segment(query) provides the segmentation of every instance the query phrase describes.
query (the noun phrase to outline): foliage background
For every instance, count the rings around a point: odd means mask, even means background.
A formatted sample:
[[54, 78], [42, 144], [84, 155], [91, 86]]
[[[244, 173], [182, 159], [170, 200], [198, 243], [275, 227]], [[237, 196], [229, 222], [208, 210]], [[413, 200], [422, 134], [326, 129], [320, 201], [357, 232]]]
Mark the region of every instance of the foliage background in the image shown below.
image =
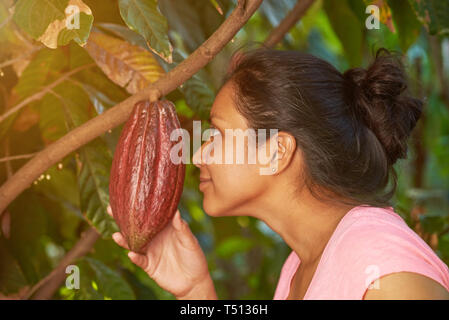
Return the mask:
[[[29, 104], [0, 121], [0, 183], [4, 182], [34, 154], [64, 135], [70, 130], [101, 113], [152, 82], [184, 59], [211, 35], [235, 7], [237, 1], [225, 0], [70, 0], [72, 4], [83, 5], [80, 30], [74, 31], [48, 26], [54, 21], [63, 19], [68, 0], [1, 0], [0, 5], [0, 115], [33, 96]], [[425, 113], [410, 142], [409, 158], [398, 163], [399, 185], [394, 201], [395, 210], [449, 265], [449, 93], [447, 76], [449, 72], [449, 0], [381, 0], [373, 1], [351, 0], [317, 0], [277, 48], [309, 52], [325, 59], [342, 71], [352, 66], [367, 66], [376, 48], [383, 47], [400, 52], [404, 58], [414, 94], [426, 100]], [[112, 242], [110, 235], [118, 227], [106, 213], [110, 164], [121, 125], [71, 154], [49, 169], [10, 205], [0, 221], [0, 298], [19, 298], [51, 272], [62, 258], [78, 241], [82, 233], [93, 225], [102, 235], [88, 255], [73, 262], [80, 268], [81, 285], [79, 290], [69, 290], [62, 284], [52, 299], [174, 299], [172, 295], [160, 289], [144, 272], [129, 261], [125, 251]], [[290, 250], [279, 236], [262, 222], [248, 217], [209, 218], [202, 209], [202, 195], [198, 190], [198, 169], [188, 164], [184, 189], [179, 209], [205, 251], [219, 299], [272, 299], [282, 265]], [[175, 102], [183, 127], [191, 130], [192, 119], [203, 120], [203, 130], [207, 126], [208, 113], [232, 52], [241, 45], [262, 43], [296, 3], [292, 0], [265, 0], [257, 12], [215, 59], [190, 80], [165, 97]], [[367, 4], [376, 4], [381, 8], [380, 29], [368, 30], [365, 26]], [[70, 75], [71, 70], [88, 65], [92, 65]], [[49, 85], [62, 78], [61, 83], [49, 89]], [[22, 158], [5, 160], [15, 155], [26, 155]], [[56, 4], [52, 8], [43, 7], [45, 3]], [[140, 15], [136, 14], [136, 6], [142, 6]]]

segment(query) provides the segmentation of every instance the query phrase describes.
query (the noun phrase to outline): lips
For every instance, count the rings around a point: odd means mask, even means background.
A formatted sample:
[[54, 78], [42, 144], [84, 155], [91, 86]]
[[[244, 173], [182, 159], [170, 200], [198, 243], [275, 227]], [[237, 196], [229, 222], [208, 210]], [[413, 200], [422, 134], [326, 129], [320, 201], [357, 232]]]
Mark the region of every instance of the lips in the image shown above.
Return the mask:
[[205, 189], [209, 184], [208, 182], [211, 182], [211, 178], [206, 176], [200, 176], [199, 181], [200, 179], [199, 190], [203, 192]]

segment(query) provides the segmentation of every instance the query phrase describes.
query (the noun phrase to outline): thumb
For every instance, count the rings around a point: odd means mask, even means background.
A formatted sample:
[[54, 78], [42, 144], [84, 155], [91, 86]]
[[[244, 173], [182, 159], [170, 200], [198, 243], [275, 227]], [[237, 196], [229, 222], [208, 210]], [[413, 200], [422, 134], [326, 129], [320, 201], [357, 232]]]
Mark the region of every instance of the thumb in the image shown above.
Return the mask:
[[128, 253], [128, 256], [132, 262], [146, 271], [146, 270], [148, 266], [148, 258], [145, 256], [141, 254], [132, 251]]
[[182, 228], [182, 219], [179, 210], [180, 209], [176, 210], [175, 214], [172, 220], [172, 224], [174, 228], [178, 231], [180, 231]]
[[195, 249], [197, 244], [197, 240], [196, 238], [192, 233], [186, 221], [184, 221], [181, 217], [179, 210], [177, 210], [173, 218], [173, 223], [172, 221], [173, 226], [176, 231], [176, 236], [183, 246], [189, 249]]

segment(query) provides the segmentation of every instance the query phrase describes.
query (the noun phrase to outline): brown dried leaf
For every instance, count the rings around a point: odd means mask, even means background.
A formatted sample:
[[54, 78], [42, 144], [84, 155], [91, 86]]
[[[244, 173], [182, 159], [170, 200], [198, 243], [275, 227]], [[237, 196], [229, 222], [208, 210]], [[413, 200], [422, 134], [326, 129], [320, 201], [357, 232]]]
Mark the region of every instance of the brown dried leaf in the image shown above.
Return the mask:
[[103, 34], [95, 32], [91, 32], [86, 48], [89, 53], [106, 75], [114, 82], [120, 86], [125, 88], [130, 94], [134, 94], [160, 78], [165, 72], [153, 55], [152, 53], [138, 46], [132, 45], [126, 41]]

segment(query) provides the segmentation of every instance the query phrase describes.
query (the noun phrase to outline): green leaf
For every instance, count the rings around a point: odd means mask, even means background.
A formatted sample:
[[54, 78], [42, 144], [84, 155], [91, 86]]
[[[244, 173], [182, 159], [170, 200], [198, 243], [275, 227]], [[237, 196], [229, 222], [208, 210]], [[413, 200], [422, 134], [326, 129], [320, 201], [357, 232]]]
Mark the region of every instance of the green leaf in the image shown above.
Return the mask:
[[96, 280], [96, 274], [95, 272], [85, 258], [85, 257], [77, 260], [76, 265], [79, 269], [80, 278], [79, 289], [70, 289], [64, 286], [60, 288], [60, 293], [63, 298], [69, 300], [103, 300], [104, 298], [102, 294], [98, 292], [98, 290], [94, 289], [93, 282], [96, 286], [95, 278]]
[[[50, 199], [66, 204], [72, 208], [79, 208], [79, 190], [78, 190], [76, 174], [71, 169], [67, 167], [61, 162], [51, 167], [42, 174], [42, 179], [38, 179], [33, 186], [33, 190], [46, 196]], [[66, 165], [69, 161], [65, 161]]]
[[228, 258], [234, 254], [238, 252], [246, 252], [254, 246], [254, 243], [252, 239], [239, 236], [231, 236], [226, 239], [219, 244], [216, 249], [216, 253], [220, 256], [224, 258]]
[[65, 119], [65, 116], [63, 102], [58, 98], [52, 94], [46, 94], [42, 100], [37, 105], [33, 106], [33, 109], [36, 109], [40, 116], [39, 119], [39, 126], [42, 138], [46, 145], [48, 145], [56, 141], [68, 133], [69, 129]]
[[[205, 70], [201, 70], [200, 72], [196, 73], [193, 77], [186, 81], [183, 85], [178, 88], [183, 94], [185, 98], [187, 105], [202, 119], [208, 119], [210, 110], [211, 107], [215, 98], [214, 90], [211, 85], [209, 81], [205, 80]], [[175, 63], [168, 68], [174, 68], [178, 63], [182, 62], [186, 55], [178, 47], [174, 53]]]
[[34, 59], [32, 60], [22, 74], [15, 88], [15, 89], [21, 100], [41, 90], [43, 86], [50, 83], [55, 80], [62, 70], [68, 67], [68, 61], [62, 50], [53, 50], [45, 48], [38, 52]]
[[432, 215], [426, 214], [427, 215], [423, 215], [419, 216], [420, 222], [425, 232], [430, 233], [441, 232], [443, 229], [445, 225], [446, 217], [444, 217], [436, 215]]
[[18, 26], [19, 26], [33, 38], [38, 39], [46, 30], [50, 23], [56, 20], [63, 20], [65, 17], [65, 10], [70, 0], [19, 0], [15, 6], [13, 19]]
[[139, 46], [149, 51], [151, 50], [142, 35], [124, 26], [118, 24], [108, 23], [100, 23], [95, 25], [103, 30], [112, 33], [112, 34], [125, 40], [133, 45]]
[[449, 1], [445, 0], [408, 0], [411, 6], [415, 12], [417, 16], [419, 21], [424, 25], [430, 34], [449, 34]]
[[80, 0], [19, 0], [15, 8], [13, 17], [15, 22], [26, 32], [33, 38], [41, 42], [50, 48], [54, 48], [68, 44], [73, 38], [79, 45], [84, 45], [89, 35], [93, 20], [92, 12], [89, 7]]
[[106, 265], [100, 261], [92, 258], [86, 257], [85, 259], [89, 264], [89, 265], [94, 271], [96, 276], [95, 281], [98, 287], [98, 292], [102, 294], [106, 298], [117, 300], [135, 300], [136, 298], [134, 293], [128, 282], [125, 281], [119, 273], [113, 270]]
[[78, 164], [78, 178], [79, 184], [81, 209], [89, 223], [93, 226], [102, 234], [103, 238], [109, 238], [115, 232], [119, 230], [114, 220], [108, 215], [106, 210], [109, 203], [109, 181], [110, 169], [112, 161], [112, 156], [109, 150], [105, 144], [101, 139], [97, 138], [82, 148], [80, 152]]
[[[11, 57], [14, 57], [23, 54], [25, 50], [29, 49], [22, 40], [18, 37], [16, 33], [12, 31], [12, 20], [10, 20], [10, 14], [8, 10], [8, 4], [4, 2], [0, 2], [0, 25], [3, 25], [0, 29], [0, 42], [2, 45], [0, 52], [0, 61], [4, 61]], [[5, 25], [2, 24], [5, 23]]]
[[[54, 81], [59, 76], [61, 71], [68, 67], [67, 60], [62, 50], [53, 50], [45, 48], [39, 51], [23, 72], [18, 82], [12, 91], [12, 95], [17, 97], [15, 103], [15, 105], [30, 96], [40, 91], [46, 85]], [[5, 136], [18, 118], [19, 115], [27, 109], [23, 108], [18, 112], [12, 114], [6, 119], [0, 123], [0, 141]], [[39, 104], [39, 102], [34, 102], [29, 106]]]
[[420, 33], [421, 25], [417, 19], [408, 1], [406, 0], [389, 0], [388, 3], [392, 11], [393, 17], [394, 22], [398, 32], [398, 39], [402, 50], [406, 52], [411, 45], [415, 42], [418, 37]]
[[372, 4], [370, 0], [370, 3], [367, 3], [368, 0], [363, 1], [359, 0], [348, 0], [348, 4], [357, 18], [358, 18], [360, 23], [364, 24], [368, 16], [365, 11], [366, 11], [366, 9], [367, 5]]
[[62, 46], [66, 45], [73, 39], [77, 43], [82, 46], [86, 43], [89, 36], [92, 25], [94, 19], [92, 15], [89, 15], [81, 11], [80, 16], [80, 29], [75, 28], [73, 29], [68, 29], [66, 28], [60, 31], [57, 41], [58, 45]]
[[143, 36], [152, 50], [163, 59], [169, 63], [172, 63], [172, 50], [173, 50], [168, 37], [168, 26], [167, 21], [158, 8], [157, 0], [119, 0], [120, 13], [123, 19], [130, 29], [135, 30]]
[[140, 281], [137, 276], [133, 273], [126, 269], [123, 269], [121, 273], [123, 274], [123, 276], [132, 288], [137, 300], [157, 300], [157, 297], [155, 293], [152, 289]]
[[22, 288], [28, 284], [24, 275], [17, 261], [11, 254], [5, 243], [4, 239], [0, 236], [0, 295], [0, 299], [2, 298], [2, 294], [5, 295], [16, 293]]
[[11, 237], [6, 241], [11, 253], [17, 260], [26, 278], [29, 283], [35, 283], [49, 273], [51, 268], [48, 258], [45, 251], [44, 238], [46, 236], [48, 227], [48, 216], [46, 210], [41, 204], [37, 195], [28, 190], [21, 194], [10, 204], [9, 208], [11, 216]]
[[362, 61], [362, 41], [363, 39], [362, 28], [364, 28], [357, 17], [348, 5], [347, 0], [324, 0], [324, 7], [329, 20], [334, 30], [341, 42], [352, 67], [360, 66]]
[[[110, 168], [112, 161], [112, 157], [111, 153], [101, 138], [97, 138], [81, 148], [77, 157], [77, 172], [80, 197], [80, 202], [81, 210], [87, 221], [101, 233], [103, 237], [110, 237], [112, 233], [119, 230], [113, 219], [107, 214], [106, 209], [109, 202], [109, 180]], [[55, 92], [64, 98], [62, 105], [70, 129], [79, 126], [93, 117], [97, 115], [93, 108], [89, 108], [90, 104], [89, 98], [82, 88], [77, 85], [66, 83], [55, 88]]]
[[186, 1], [159, 0], [158, 4], [162, 13], [167, 19], [170, 31], [174, 30], [179, 34], [189, 51], [192, 52], [202, 44], [206, 39], [205, 33], [202, 28], [199, 14], [191, 4], [190, 2]]

